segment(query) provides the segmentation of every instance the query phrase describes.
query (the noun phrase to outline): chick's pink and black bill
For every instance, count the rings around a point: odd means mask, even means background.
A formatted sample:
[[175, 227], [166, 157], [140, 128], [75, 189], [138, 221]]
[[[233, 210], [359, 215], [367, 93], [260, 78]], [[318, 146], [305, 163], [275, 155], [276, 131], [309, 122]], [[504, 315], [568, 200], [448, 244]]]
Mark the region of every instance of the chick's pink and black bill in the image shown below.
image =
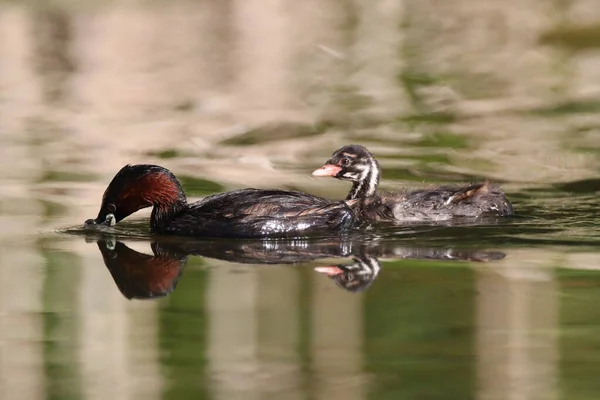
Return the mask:
[[335, 177], [342, 169], [341, 167], [336, 165], [330, 164], [326, 164], [312, 172], [313, 177], [314, 176], [320, 176], [318, 177], [328, 176]]

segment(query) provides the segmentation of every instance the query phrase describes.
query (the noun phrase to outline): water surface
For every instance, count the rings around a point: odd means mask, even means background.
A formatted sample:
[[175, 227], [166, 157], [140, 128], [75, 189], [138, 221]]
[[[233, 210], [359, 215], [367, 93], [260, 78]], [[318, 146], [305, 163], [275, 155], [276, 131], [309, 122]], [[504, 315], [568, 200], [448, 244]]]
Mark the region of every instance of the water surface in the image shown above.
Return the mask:
[[[197, 399], [586, 399], [597, 397], [600, 340], [599, 206], [600, 124], [598, 9], [594, 1], [504, 3], [490, 1], [296, 1], [64, 2], [0, 2], [0, 243], [0, 398], [5, 399]], [[147, 210], [124, 222], [117, 235], [69, 233], [97, 213], [103, 191], [112, 177], [126, 163], [157, 163], [174, 171], [192, 201], [215, 192], [250, 186], [297, 189], [332, 198], [344, 198], [348, 184], [309, 176], [339, 146], [359, 142], [374, 152], [383, 168], [384, 189], [490, 179], [500, 184], [514, 204], [517, 218], [460, 225], [385, 226], [339, 238], [258, 241], [166, 240], [147, 235]]]

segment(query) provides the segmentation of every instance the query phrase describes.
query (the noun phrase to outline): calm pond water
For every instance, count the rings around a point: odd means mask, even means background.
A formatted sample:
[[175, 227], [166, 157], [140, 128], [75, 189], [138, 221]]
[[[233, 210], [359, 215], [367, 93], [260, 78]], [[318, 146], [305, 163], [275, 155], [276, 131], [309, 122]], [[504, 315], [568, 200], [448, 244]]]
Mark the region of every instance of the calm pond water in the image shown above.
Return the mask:
[[[600, 204], [600, 9], [593, 0], [506, 2], [489, 1], [384, 0], [71, 2], [59, 0], [50, 2], [0, 2], [0, 240], [0, 399], [480, 399], [591, 399], [600, 393]], [[283, 240], [179, 240], [149, 237], [146, 210], [121, 223], [115, 234], [83, 233], [79, 228], [85, 219], [96, 216], [103, 191], [115, 172], [128, 163], [156, 163], [173, 170], [192, 199], [240, 187], [275, 187], [301, 190], [331, 198], [344, 198], [348, 184], [309, 176], [338, 146], [359, 142], [374, 152], [383, 168], [384, 189], [489, 179], [502, 185], [519, 216], [510, 219], [458, 225], [386, 226], [352, 233], [344, 237]]]

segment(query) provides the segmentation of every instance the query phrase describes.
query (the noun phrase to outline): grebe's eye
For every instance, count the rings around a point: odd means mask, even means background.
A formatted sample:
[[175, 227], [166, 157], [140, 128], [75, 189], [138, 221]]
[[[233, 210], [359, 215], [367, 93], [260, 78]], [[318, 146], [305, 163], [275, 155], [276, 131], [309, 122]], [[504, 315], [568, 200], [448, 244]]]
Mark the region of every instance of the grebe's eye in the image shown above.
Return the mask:
[[350, 160], [347, 158], [342, 158], [339, 163], [340, 166], [345, 167], [349, 166], [350, 164]]
[[114, 213], [116, 210], [116, 205], [111, 203], [107, 205], [107, 211], [110, 213]]

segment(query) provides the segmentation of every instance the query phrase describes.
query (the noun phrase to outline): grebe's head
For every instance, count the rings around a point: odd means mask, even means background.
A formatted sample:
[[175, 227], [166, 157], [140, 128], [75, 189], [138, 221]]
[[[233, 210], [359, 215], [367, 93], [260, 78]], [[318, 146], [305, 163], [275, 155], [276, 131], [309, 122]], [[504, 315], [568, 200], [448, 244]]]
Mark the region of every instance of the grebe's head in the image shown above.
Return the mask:
[[104, 193], [99, 213], [95, 220], [87, 220], [85, 225], [89, 226], [94, 224], [113, 225], [140, 209], [152, 206], [163, 209], [163, 212], [179, 207], [186, 203], [186, 197], [180, 184], [172, 173], [165, 168], [155, 165], [139, 164], [141, 165], [127, 165], [118, 172], [108, 186]]
[[358, 145], [347, 145], [334, 152], [329, 160], [321, 167], [312, 173], [313, 176], [330, 176], [342, 180], [347, 180], [352, 182], [356, 185], [353, 190], [354, 193], [351, 198], [371, 196], [375, 194], [380, 178], [380, 168], [378, 163], [373, 156], [365, 147]]

